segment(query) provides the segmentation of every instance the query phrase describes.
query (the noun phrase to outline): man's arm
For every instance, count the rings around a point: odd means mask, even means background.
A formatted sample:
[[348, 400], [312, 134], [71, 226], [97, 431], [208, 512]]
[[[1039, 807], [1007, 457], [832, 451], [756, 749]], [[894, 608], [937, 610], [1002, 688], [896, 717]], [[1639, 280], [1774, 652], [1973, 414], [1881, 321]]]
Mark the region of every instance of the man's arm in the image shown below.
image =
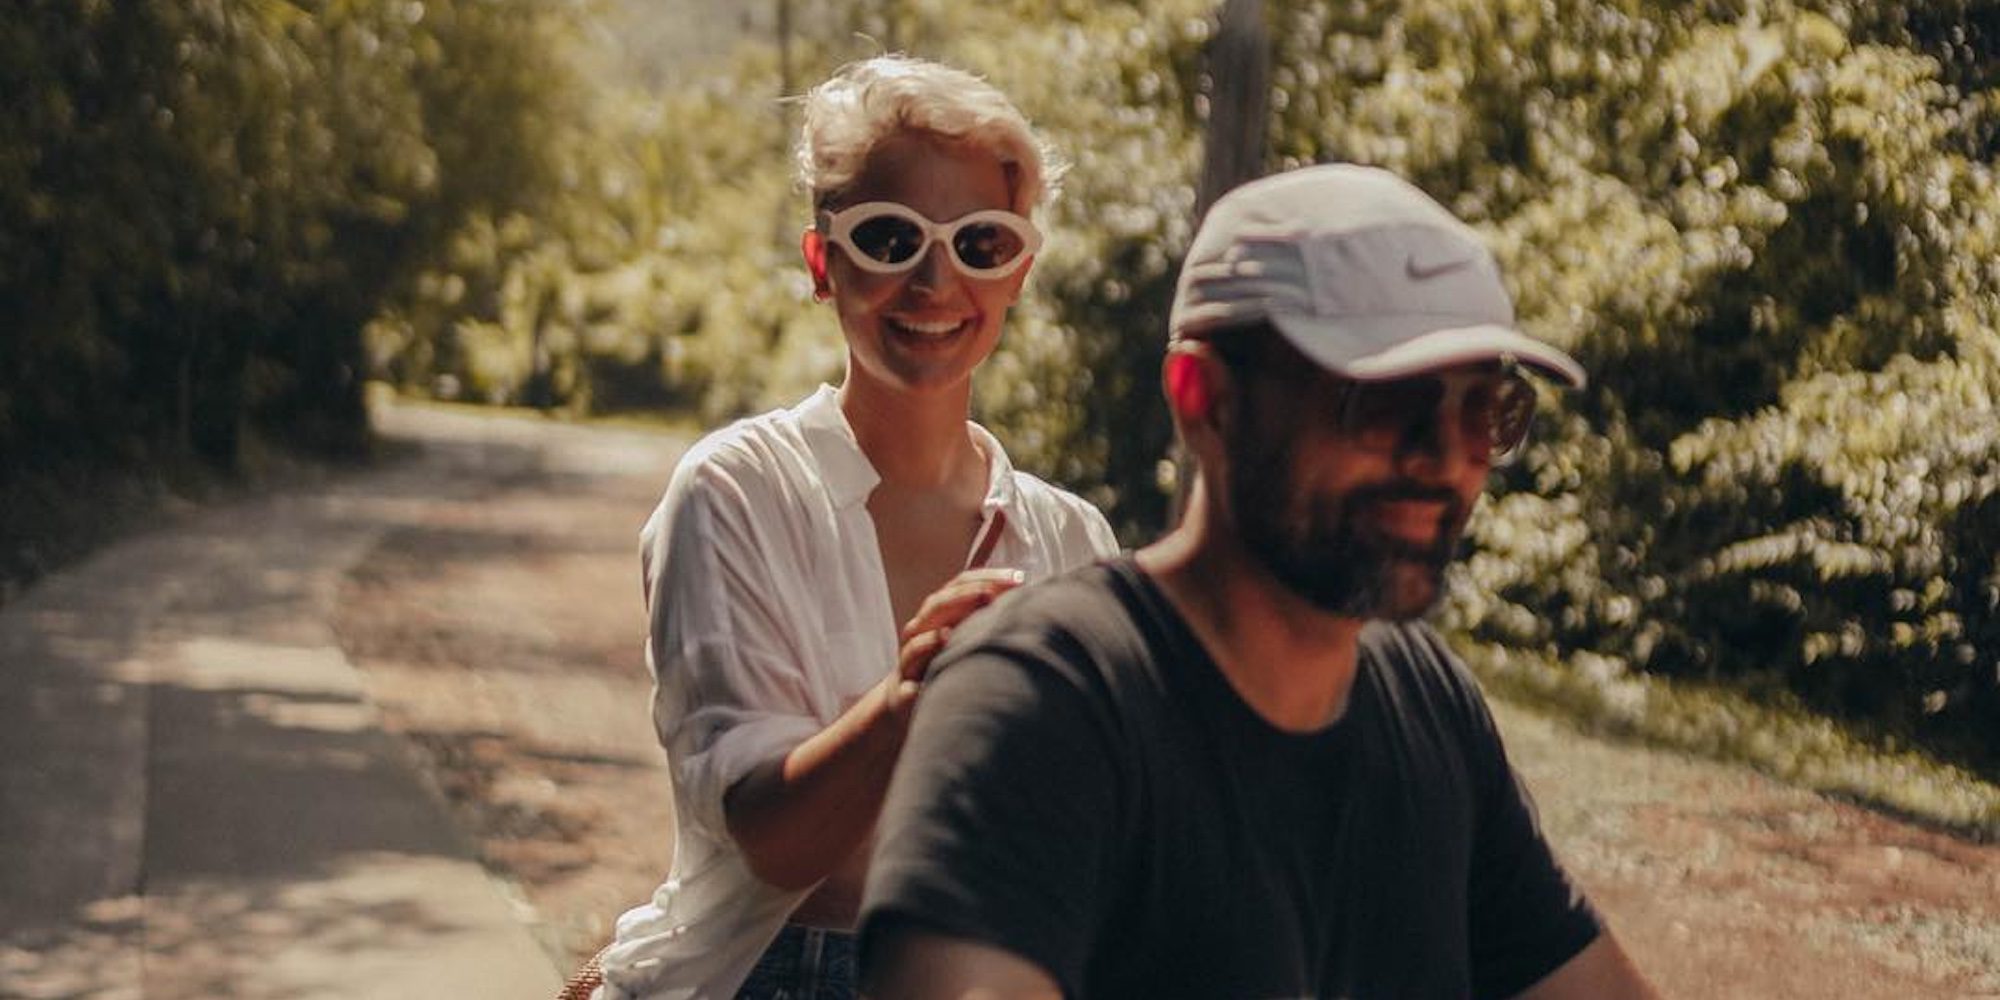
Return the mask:
[[1037, 965], [1005, 949], [967, 939], [902, 927], [886, 928], [868, 965], [861, 993], [872, 1000], [1038, 1000], [1061, 1000], [1062, 992], [1056, 981]]
[[1518, 995], [1522, 1000], [1659, 1000], [1659, 994], [1643, 976], [1608, 930], [1551, 973]]
[[[1083, 589], [1059, 582], [1022, 597], [1007, 623], [1011, 638], [998, 639], [982, 624], [929, 680], [886, 800], [870, 868], [858, 937], [863, 984], [874, 984], [882, 996], [1057, 996], [1080, 987], [1112, 883], [1115, 845], [1124, 844], [1119, 772], [1129, 761], [1106, 735], [1110, 722], [1079, 669], [1051, 659], [1046, 648], [1061, 643], [1038, 622], [1052, 607], [1073, 608]], [[928, 934], [921, 947], [911, 942], [918, 930]], [[1079, 659], [1090, 654], [1075, 648], [1066, 654]]]

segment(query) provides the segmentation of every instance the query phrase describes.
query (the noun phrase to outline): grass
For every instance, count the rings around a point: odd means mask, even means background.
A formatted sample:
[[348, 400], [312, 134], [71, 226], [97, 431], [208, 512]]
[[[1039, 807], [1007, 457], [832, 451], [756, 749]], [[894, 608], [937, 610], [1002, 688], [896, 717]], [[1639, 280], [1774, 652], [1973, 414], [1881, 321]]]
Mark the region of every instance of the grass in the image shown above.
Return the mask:
[[1494, 695], [1526, 706], [1560, 713], [1584, 730], [1747, 765], [1793, 785], [1860, 803], [1973, 840], [2000, 843], [2000, 787], [1970, 771], [1885, 740], [1867, 740], [1830, 719], [1791, 705], [1763, 703], [1738, 690], [1676, 683], [1614, 669], [1608, 662], [1580, 656], [1567, 665], [1535, 654], [1494, 645], [1463, 642], [1459, 650]]

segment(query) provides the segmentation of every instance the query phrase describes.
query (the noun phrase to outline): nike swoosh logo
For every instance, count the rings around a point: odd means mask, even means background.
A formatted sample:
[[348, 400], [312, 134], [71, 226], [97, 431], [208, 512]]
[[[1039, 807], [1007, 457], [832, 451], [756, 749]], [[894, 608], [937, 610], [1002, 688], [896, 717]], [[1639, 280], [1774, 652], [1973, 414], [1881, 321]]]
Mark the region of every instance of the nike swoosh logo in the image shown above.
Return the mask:
[[1413, 281], [1426, 281], [1468, 266], [1474, 262], [1474, 258], [1469, 257], [1435, 263], [1422, 263], [1413, 255], [1406, 259], [1406, 275]]

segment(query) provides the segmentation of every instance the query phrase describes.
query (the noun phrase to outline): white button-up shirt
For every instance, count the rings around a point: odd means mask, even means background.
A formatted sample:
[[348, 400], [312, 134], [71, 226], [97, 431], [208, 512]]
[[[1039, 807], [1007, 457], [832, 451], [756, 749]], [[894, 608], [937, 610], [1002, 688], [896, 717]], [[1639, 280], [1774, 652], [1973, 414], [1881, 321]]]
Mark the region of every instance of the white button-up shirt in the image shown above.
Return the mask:
[[[603, 957], [607, 998], [731, 996], [792, 911], [811, 892], [781, 890], [756, 879], [730, 837], [723, 817], [722, 796], [740, 778], [824, 728], [894, 668], [899, 635], [867, 499], [880, 478], [856, 442], [832, 388], [824, 386], [798, 406], [738, 422], [697, 442], [680, 462], [642, 534], [642, 566], [650, 620], [648, 662], [655, 680], [653, 720], [670, 762], [678, 828], [673, 871], [649, 902], [622, 915], [613, 948]], [[1116, 553], [1116, 541], [1102, 514], [1084, 500], [1012, 468], [998, 441], [976, 424], [967, 424], [987, 457], [989, 475], [980, 541], [996, 526], [999, 534], [985, 565], [1021, 569], [1031, 582]]]

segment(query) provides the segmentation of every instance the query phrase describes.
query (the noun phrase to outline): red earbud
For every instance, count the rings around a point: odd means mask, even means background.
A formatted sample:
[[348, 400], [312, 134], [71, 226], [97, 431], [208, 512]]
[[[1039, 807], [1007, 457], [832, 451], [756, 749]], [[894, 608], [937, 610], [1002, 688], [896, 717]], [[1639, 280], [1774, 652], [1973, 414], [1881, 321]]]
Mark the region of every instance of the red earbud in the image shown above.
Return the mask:
[[1207, 372], [1194, 356], [1184, 353], [1170, 354], [1166, 362], [1166, 383], [1170, 400], [1178, 412], [1193, 415], [1206, 415], [1211, 404]]

